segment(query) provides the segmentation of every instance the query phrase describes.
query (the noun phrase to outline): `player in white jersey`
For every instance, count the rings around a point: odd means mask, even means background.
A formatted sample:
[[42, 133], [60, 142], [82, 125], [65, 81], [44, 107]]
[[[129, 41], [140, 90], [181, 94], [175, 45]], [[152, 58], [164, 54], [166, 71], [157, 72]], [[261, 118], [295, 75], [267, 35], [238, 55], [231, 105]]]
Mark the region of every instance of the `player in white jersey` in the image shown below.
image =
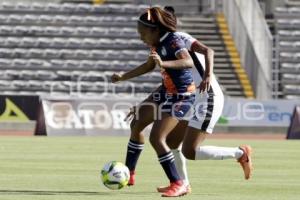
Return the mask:
[[[192, 160], [210, 160], [208, 159], [220, 160], [232, 158], [236, 158], [241, 165], [244, 171], [245, 179], [249, 179], [252, 171], [251, 152], [251, 147], [247, 145], [243, 145], [239, 147], [232, 148], [211, 146], [199, 146], [205, 139], [208, 134], [212, 134], [214, 127], [222, 113], [224, 102], [224, 98], [223, 93], [213, 73], [213, 51], [188, 34], [183, 32], [176, 32], [176, 34], [180, 36], [185, 43], [186, 47], [189, 51], [195, 65], [193, 69], [193, 78], [196, 85], [199, 85], [199, 90], [196, 94], [196, 99], [194, 105], [194, 115], [188, 122], [179, 124], [168, 137], [167, 141], [175, 156], [175, 160], [177, 169], [190, 191], [189, 182], [186, 167], [186, 163], [185, 158]], [[162, 192], [168, 187], [159, 187], [157, 191]]]

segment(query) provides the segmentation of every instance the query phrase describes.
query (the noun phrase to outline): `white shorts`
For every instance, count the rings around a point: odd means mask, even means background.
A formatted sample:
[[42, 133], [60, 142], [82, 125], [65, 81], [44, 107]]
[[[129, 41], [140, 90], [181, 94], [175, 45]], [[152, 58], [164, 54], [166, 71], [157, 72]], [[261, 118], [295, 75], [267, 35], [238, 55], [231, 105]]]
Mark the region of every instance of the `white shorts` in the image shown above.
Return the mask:
[[210, 94], [210, 96], [206, 93], [199, 94], [197, 91], [197, 93], [194, 105], [194, 113], [193, 117], [189, 120], [188, 126], [191, 127], [204, 131], [210, 134], [213, 132], [213, 129], [215, 125], [221, 116], [224, 104], [224, 97], [222, 93], [217, 95]]

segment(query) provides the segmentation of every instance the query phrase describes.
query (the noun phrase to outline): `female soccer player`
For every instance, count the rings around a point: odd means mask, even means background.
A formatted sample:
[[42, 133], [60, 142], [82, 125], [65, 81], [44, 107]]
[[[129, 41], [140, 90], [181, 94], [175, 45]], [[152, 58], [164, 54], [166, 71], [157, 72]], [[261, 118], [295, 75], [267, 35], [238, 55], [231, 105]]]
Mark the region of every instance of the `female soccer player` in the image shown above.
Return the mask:
[[[171, 130], [175, 128], [179, 121], [188, 113], [194, 102], [194, 95], [196, 88], [193, 80], [191, 70], [188, 68], [193, 68], [193, 61], [184, 45], [183, 41], [174, 33], [176, 30], [176, 19], [169, 13], [157, 7], [155, 7], [148, 10], [148, 12], [141, 15], [138, 21], [138, 31], [143, 41], [153, 48], [147, 62], [135, 69], [121, 76], [117, 75], [112, 75], [112, 81], [115, 82], [129, 79], [147, 72], [153, 69], [157, 65], [161, 68], [161, 72], [163, 77], [163, 82], [162, 86], [157, 93], [160, 97], [156, 102], [160, 108], [158, 113], [160, 118], [155, 120], [150, 135], [150, 142], [154, 148], [158, 156], [160, 162], [164, 170], [170, 181], [170, 186], [164, 190], [162, 196], [167, 197], [174, 197], [184, 195], [188, 192], [180, 177], [177, 172], [174, 162], [174, 157], [166, 143], [166, 139]], [[134, 160], [135, 154], [141, 149], [141, 145], [131, 140], [128, 145], [128, 149], [131, 154], [127, 154], [128, 160]]]

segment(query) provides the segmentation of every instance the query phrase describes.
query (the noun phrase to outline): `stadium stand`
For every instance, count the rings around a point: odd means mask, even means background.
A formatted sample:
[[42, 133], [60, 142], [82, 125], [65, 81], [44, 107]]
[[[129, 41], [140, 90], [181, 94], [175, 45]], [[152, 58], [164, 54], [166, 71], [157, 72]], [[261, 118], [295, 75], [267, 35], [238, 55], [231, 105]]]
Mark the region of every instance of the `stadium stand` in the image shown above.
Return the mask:
[[[1, 77], [1, 87], [8, 91], [36, 94], [46, 94], [53, 91], [65, 94], [79, 90], [91, 94], [96, 94], [103, 91], [103, 81], [107, 81], [113, 72], [128, 71], [145, 60], [148, 54], [147, 49], [139, 39], [136, 30], [136, 18], [141, 11], [148, 7], [147, 5], [123, 4], [106, 4], [96, 5], [77, 3], [47, 3], [37, 2], [31, 3], [17, 2], [1, 2], [0, 7], [0, 70], [5, 72]], [[214, 15], [207, 16], [198, 14], [197, 16], [183, 16], [179, 18], [180, 29], [191, 34], [215, 50], [215, 72], [221, 84], [226, 95], [238, 97], [246, 97], [245, 93], [226, 48]], [[146, 93], [156, 88], [161, 79], [158, 70], [151, 73], [135, 79], [129, 82], [130, 87], [134, 87], [135, 92]], [[118, 92], [130, 92], [129, 86], [123, 85], [114, 86], [108, 83], [108, 93], [114, 89]], [[84, 79], [78, 84], [78, 77]], [[292, 44], [297, 50], [299, 46]], [[299, 58], [293, 55], [296, 61]]]
[[300, 99], [300, 90], [299, 86], [300, 82], [300, 65], [299, 67], [300, 59], [300, 1], [299, 0], [285, 1], [285, 6], [275, 8], [274, 14], [276, 34], [278, 35], [279, 49], [279, 66], [281, 78], [280, 81], [280, 86], [282, 90], [283, 97], [289, 99]]

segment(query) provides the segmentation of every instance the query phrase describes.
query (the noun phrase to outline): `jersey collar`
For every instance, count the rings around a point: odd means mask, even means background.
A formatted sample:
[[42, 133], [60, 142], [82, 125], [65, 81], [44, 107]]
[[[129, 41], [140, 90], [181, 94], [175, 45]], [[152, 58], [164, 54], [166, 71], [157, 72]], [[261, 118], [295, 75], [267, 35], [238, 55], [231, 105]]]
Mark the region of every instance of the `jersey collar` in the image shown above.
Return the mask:
[[170, 33], [171, 32], [167, 32], [160, 38], [160, 42], [164, 41]]

